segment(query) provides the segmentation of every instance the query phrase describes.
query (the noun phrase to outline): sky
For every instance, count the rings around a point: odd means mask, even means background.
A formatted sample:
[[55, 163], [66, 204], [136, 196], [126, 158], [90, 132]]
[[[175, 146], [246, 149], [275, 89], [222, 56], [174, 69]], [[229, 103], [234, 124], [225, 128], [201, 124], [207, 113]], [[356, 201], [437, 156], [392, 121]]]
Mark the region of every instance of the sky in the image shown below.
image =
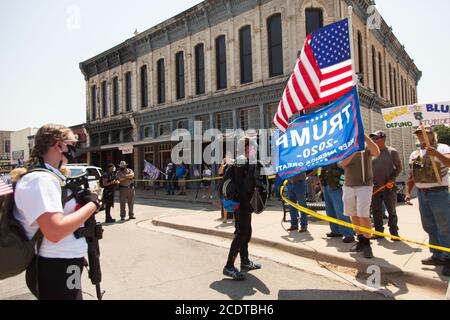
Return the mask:
[[[1, 1], [0, 9], [0, 130], [18, 130], [29, 127], [39, 127], [47, 123], [58, 123], [70, 126], [85, 122], [85, 107], [86, 103], [84, 78], [78, 64], [132, 37], [135, 30], [142, 32], [164, 21], [201, 2], [197, 0], [130, 0], [126, 1], [112, 0], [17, 0], [15, 1]], [[418, 98], [420, 103], [444, 101], [450, 101], [450, 87], [447, 78], [450, 73], [450, 20], [446, 16], [450, 9], [450, 0], [440, 0], [415, 1], [408, 0], [376, 0], [376, 6], [388, 25], [392, 26], [395, 34], [423, 73], [418, 90]]]

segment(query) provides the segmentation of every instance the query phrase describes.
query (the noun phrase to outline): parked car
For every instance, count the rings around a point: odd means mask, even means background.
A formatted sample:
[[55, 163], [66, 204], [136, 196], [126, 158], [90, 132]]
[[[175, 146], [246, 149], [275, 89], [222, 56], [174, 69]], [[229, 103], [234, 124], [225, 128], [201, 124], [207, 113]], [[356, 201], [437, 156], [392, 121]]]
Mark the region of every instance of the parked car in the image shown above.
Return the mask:
[[[66, 167], [71, 171], [71, 177], [76, 177], [84, 174], [87, 172], [89, 184], [89, 188], [91, 192], [97, 193], [100, 201], [103, 197], [103, 189], [101, 186], [101, 179], [104, 173], [103, 169], [98, 167], [93, 166], [86, 164], [68, 164]], [[104, 206], [102, 202], [102, 210]]]

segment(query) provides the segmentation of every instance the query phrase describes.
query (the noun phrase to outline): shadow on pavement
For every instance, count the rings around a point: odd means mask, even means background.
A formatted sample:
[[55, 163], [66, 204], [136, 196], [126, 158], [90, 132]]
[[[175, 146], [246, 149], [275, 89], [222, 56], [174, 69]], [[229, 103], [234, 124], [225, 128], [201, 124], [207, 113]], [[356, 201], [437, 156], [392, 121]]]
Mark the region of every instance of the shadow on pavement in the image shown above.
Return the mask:
[[255, 295], [258, 291], [265, 295], [270, 295], [270, 289], [259, 279], [250, 273], [246, 273], [247, 280], [241, 281], [235, 281], [231, 279], [225, 279], [211, 283], [210, 288], [220, 293], [225, 294], [232, 300], [241, 300], [247, 297]]

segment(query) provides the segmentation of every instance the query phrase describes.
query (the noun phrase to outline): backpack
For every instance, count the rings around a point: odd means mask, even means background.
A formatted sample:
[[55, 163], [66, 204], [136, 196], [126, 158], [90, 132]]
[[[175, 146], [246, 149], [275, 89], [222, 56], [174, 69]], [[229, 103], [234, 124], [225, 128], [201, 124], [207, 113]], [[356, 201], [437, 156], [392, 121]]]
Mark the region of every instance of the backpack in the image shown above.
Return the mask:
[[[0, 209], [0, 280], [2, 280], [19, 275], [29, 267], [35, 256], [35, 246], [37, 245], [38, 252], [43, 240], [43, 234], [39, 229], [30, 241], [28, 239], [24, 230], [20, 223], [14, 216], [14, 212], [15, 202], [14, 193], [3, 197]], [[28, 171], [25, 175], [35, 172], [46, 172], [56, 177], [63, 188], [64, 184], [61, 178], [49, 170], [40, 168]], [[13, 189], [15, 189], [16, 183], [13, 183]]]

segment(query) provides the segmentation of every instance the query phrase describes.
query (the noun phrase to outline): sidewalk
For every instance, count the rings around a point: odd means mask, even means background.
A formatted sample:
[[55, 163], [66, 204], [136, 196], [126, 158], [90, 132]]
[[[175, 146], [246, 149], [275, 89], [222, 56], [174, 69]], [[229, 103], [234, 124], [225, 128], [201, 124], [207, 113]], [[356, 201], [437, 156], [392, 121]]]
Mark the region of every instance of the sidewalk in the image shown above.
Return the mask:
[[[408, 290], [406, 286], [408, 284], [424, 287], [428, 290], [439, 292], [444, 296], [450, 279], [441, 275], [442, 267], [427, 266], [421, 265], [421, 260], [430, 256], [429, 248], [413, 244], [393, 241], [385, 239], [377, 240], [371, 240], [375, 259], [364, 259], [361, 253], [349, 253], [349, 249], [354, 244], [344, 244], [341, 239], [328, 239], [325, 234], [330, 232], [329, 223], [310, 218], [309, 233], [287, 232], [281, 227], [282, 213], [279, 202], [273, 201], [268, 209], [260, 215], [253, 214], [252, 227], [253, 231], [252, 242], [278, 249], [306, 258], [316, 260], [328, 266], [350, 268], [354, 274], [367, 275], [374, 271], [368, 271], [369, 266], [378, 266], [382, 272], [381, 284], [391, 283], [401, 291]], [[230, 221], [226, 224], [222, 223], [218, 209], [217, 211], [197, 213], [173, 217], [161, 216], [148, 223], [158, 226], [167, 227], [185, 231], [211, 235], [232, 239], [235, 225]], [[398, 206], [400, 233], [402, 237], [424, 243], [428, 243], [428, 236], [423, 230], [421, 225], [417, 200], [413, 201], [414, 206]], [[210, 199], [197, 199], [198, 202], [212, 204]], [[172, 200], [178, 200], [183, 201], [180, 196], [167, 196]], [[188, 195], [184, 200], [197, 201]], [[285, 228], [289, 228], [289, 223], [283, 223]]]

